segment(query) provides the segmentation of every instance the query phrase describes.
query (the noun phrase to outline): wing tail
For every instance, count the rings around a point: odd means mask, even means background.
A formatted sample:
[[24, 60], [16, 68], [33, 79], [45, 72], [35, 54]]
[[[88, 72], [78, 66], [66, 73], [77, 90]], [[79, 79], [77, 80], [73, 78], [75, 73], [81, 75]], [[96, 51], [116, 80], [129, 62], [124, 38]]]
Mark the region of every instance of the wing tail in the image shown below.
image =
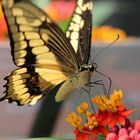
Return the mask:
[[[42, 82], [44, 82], [39, 76], [38, 73], [34, 72], [32, 72], [28, 73], [26, 68], [20, 68], [11, 73], [9, 76], [5, 77], [5, 79], [7, 82], [4, 86], [6, 89], [4, 93], [5, 93], [5, 96], [0, 99], [1, 101], [7, 99], [9, 103], [14, 102], [16, 102], [18, 105], [22, 105], [27, 104], [32, 105], [36, 103], [43, 95], [40, 86], [39, 88], [39, 83]], [[51, 84], [45, 82], [46, 85], [47, 83], [48, 87], [51, 87]]]

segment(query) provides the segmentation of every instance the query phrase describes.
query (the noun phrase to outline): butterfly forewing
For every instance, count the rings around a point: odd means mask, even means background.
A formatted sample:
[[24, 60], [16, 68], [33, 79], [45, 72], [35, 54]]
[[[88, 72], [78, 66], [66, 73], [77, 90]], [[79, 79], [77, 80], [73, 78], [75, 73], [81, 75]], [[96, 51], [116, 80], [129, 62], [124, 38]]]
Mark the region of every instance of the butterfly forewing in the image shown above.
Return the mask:
[[35, 6], [29, 3], [21, 2], [13, 3], [13, 5], [9, 2], [10, 0], [4, 5], [3, 4], [3, 9], [7, 23], [9, 34], [10, 39], [10, 43], [12, 48], [11, 53], [12, 51], [13, 60], [16, 65], [22, 67], [22, 66], [26, 66], [32, 64], [52, 64], [59, 63], [59, 62], [69, 66], [70, 67], [74, 69], [77, 68], [78, 65], [73, 48], [72, 48], [70, 43], [69, 43], [61, 30], [42, 10]]
[[69, 38], [70, 41], [74, 49], [77, 54], [78, 59], [80, 60], [80, 64], [87, 64], [89, 59], [90, 53], [91, 41], [91, 37], [92, 19], [92, 15], [91, 11], [93, 6], [91, 0], [78, 0], [77, 3], [76, 7], [68, 28], [66, 32], [66, 37]]

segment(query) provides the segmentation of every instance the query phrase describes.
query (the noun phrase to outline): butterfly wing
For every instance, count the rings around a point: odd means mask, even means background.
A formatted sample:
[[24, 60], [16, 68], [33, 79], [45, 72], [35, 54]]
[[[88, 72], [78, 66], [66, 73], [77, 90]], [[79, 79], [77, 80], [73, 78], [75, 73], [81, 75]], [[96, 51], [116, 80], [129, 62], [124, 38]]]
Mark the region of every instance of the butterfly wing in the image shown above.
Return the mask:
[[61, 30], [42, 10], [30, 3], [21, 2], [17, 2], [12, 0], [7, 0], [3, 5], [3, 10], [5, 17], [7, 23], [10, 41], [11, 47], [11, 51], [14, 63], [20, 68], [11, 73], [8, 77], [4, 79], [8, 81], [5, 85], [6, 88], [5, 95], [1, 100], [7, 99], [11, 102], [15, 101], [20, 105], [25, 104], [29, 104], [31, 105], [37, 102], [45, 93], [49, 92], [52, 88], [68, 79], [70, 77], [77, 71], [79, 66], [78, 61], [76, 58], [76, 54], [70, 43]]
[[[13, 101], [17, 102], [18, 105], [25, 105], [23, 104], [33, 105], [47, 93], [53, 88], [57, 85], [68, 79], [69, 74], [69, 73], [66, 72], [64, 76], [64, 72], [63, 72], [58, 69], [38, 68], [32, 67], [29, 67], [25, 68], [20, 68], [14, 71], [8, 76], [4, 79], [8, 82], [3, 86], [6, 87], [5, 96], [2, 98], [0, 99], [3, 100], [8, 99], [9, 102], [13, 102]], [[67, 73], [68, 75], [66, 75]]]
[[72, 68], [76, 68], [77, 66], [77, 62], [74, 51], [64, 34], [58, 26], [40, 9], [34, 5], [29, 3], [21, 2], [15, 2], [12, 6], [12, 1], [8, 1], [3, 5], [3, 9], [8, 28], [9, 35], [11, 47], [11, 51], [13, 58], [13, 60], [16, 65], [21, 67], [26, 66], [33, 64], [52, 64], [56, 62], [55, 58], [56, 59], [62, 61], [62, 60], [66, 62], [65, 64], [67, 64]]
[[91, 37], [92, 19], [92, 6], [93, 8], [92, 1], [90, 0], [77, 0], [77, 4], [75, 9], [71, 20], [68, 28], [66, 32], [66, 37], [69, 38], [72, 45], [74, 49], [77, 54], [78, 59], [80, 60], [80, 64], [87, 64], [89, 59], [90, 54], [91, 42]]

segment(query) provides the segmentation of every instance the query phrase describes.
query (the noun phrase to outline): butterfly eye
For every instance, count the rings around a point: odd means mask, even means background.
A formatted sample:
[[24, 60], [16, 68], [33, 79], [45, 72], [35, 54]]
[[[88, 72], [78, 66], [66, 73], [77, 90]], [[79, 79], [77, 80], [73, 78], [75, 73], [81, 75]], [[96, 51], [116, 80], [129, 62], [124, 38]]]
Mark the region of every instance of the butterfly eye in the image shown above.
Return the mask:
[[98, 66], [97, 63], [93, 63], [94, 70], [96, 70]]

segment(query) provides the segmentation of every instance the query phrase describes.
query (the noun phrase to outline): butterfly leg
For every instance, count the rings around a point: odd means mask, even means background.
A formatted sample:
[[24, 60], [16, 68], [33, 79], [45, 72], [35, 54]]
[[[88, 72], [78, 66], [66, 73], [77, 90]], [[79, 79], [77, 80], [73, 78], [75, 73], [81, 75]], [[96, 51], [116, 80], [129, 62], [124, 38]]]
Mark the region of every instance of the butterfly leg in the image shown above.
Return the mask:
[[93, 87], [95, 88], [96, 86], [94, 85], [98, 85], [102, 86], [103, 90], [105, 96], [108, 97], [108, 93], [106, 88], [105, 85], [102, 80], [98, 80], [96, 81], [90, 82], [86, 84], [86, 86]]
[[[104, 95], [108, 98], [110, 97], [108, 96], [106, 88], [102, 80], [98, 80], [96, 81], [90, 82], [85, 85], [89, 87], [94, 87], [97, 92], [98, 92], [96, 88], [96, 85], [98, 85], [102, 86], [104, 93]], [[107, 105], [103, 98], [99, 92], [99, 95], [101, 99], [104, 103], [105, 104], [106, 104], [106, 107], [110, 110], [109, 106]]]
[[97, 73], [106, 78], [109, 80], [109, 87], [107, 93], [110, 94], [111, 87], [112, 85], [112, 81], [110, 77], [96, 70]]
[[96, 113], [96, 112], [93, 105], [92, 100], [91, 94], [90, 91], [90, 86], [88, 91], [87, 89], [86, 89], [82, 87], [81, 89], [88, 93], [89, 98], [91, 106], [94, 112]]

